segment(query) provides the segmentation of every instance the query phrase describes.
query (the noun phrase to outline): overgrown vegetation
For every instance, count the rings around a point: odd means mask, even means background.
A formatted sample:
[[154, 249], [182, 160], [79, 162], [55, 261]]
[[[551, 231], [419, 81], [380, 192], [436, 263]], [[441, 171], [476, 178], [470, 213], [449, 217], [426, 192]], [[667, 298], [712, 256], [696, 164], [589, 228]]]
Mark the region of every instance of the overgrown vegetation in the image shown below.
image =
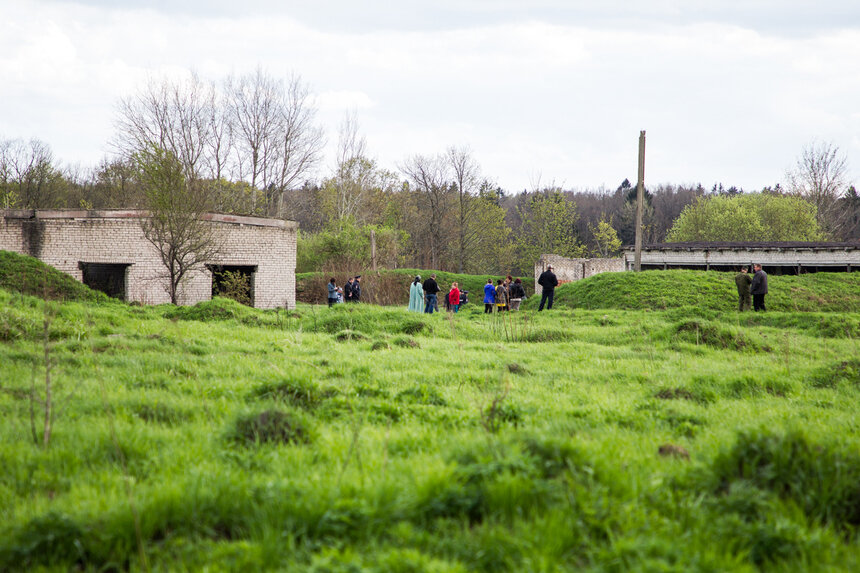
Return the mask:
[[[505, 342], [504, 317], [484, 315], [482, 305], [468, 305], [456, 315], [428, 316], [373, 305], [301, 306], [294, 311], [259, 311], [222, 298], [192, 307], [135, 307], [111, 300], [55, 302], [46, 333], [43, 299], [0, 289], [0, 517], [0, 571], [139, 570], [444, 571], [854, 571], [860, 566], [860, 457], [856, 449], [856, 405], [860, 392], [859, 314], [840, 311], [855, 307], [859, 276], [772, 277], [773, 312], [738, 315], [724, 278], [716, 273], [668, 272], [674, 298], [659, 299], [661, 273], [603, 275], [560, 289], [552, 312], [520, 311], [529, 320], [528, 336]], [[54, 409], [49, 446], [32, 443], [30, 415], [32, 375], [43, 381], [47, 339], [52, 383], [65, 391]], [[799, 312], [781, 302], [779, 291], [795, 288], [819, 298], [815, 312]]]

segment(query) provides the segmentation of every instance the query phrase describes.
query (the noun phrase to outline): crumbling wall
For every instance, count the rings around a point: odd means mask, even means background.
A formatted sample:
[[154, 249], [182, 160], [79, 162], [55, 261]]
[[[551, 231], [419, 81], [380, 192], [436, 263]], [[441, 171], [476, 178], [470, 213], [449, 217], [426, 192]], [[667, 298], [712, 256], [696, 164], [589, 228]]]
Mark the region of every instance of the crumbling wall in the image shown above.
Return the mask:
[[549, 265], [553, 265], [553, 271], [557, 277], [560, 284], [583, 279], [604, 272], [620, 272], [625, 270], [625, 258], [568, 258], [550, 254], [546, 254], [541, 256], [535, 267], [535, 294], [542, 294], [542, 287], [536, 282]]

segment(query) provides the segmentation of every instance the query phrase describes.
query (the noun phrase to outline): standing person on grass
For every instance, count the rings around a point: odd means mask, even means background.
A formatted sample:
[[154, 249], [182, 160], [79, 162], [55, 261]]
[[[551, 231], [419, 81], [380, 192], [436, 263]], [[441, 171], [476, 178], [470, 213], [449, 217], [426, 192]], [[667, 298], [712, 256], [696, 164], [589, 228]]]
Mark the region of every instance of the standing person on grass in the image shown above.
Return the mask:
[[766, 311], [765, 304], [765, 296], [768, 292], [768, 286], [767, 275], [759, 262], [754, 265], [754, 275], [751, 282], [750, 292], [751, 292], [753, 300], [753, 307], [755, 311]]
[[520, 278], [516, 278], [510, 286], [509, 292], [510, 300], [510, 310], [519, 310], [521, 302], [525, 296], [525, 292]]
[[426, 304], [424, 312], [431, 315], [438, 307], [436, 306], [437, 300], [437, 294], [440, 290], [436, 281], [436, 274], [434, 273], [428, 279], [424, 281], [423, 288], [426, 299]]
[[460, 301], [460, 292], [457, 282], [453, 282], [451, 289], [448, 294], [448, 305], [449, 311], [456, 313], [458, 312]]
[[338, 302], [338, 288], [336, 285], [336, 278], [331, 278], [327, 286], [328, 290], [328, 306], [330, 307]]
[[361, 287], [360, 285], [361, 275], [357, 275], [354, 280], [352, 287], [352, 302], [360, 302], [361, 294]]
[[495, 289], [495, 296], [497, 312], [501, 312], [506, 310], [507, 306], [507, 291], [505, 287], [504, 282], [501, 278], [497, 281], [497, 285]]
[[538, 311], [542, 311], [544, 308], [544, 304], [547, 303], [547, 310], [552, 309], [554, 294], [554, 290], [558, 284], [557, 276], [552, 272], [553, 268], [552, 265], [548, 265], [545, 271], [540, 276], [537, 283], [542, 286], [542, 295]]
[[414, 312], [423, 312], [424, 308], [424, 292], [421, 283], [421, 278], [419, 274], [414, 279], [410, 287], [410, 296], [408, 310]]
[[752, 277], [749, 275], [747, 266], [743, 266], [735, 278], [739, 300], [738, 305], [738, 311], [741, 312], [750, 310], [751, 290]]
[[492, 279], [489, 278], [484, 288], [484, 299], [485, 309], [484, 313], [492, 313], [495, 302], [495, 289], [492, 283]]
[[355, 280], [351, 276], [346, 283], [343, 288], [343, 295], [345, 303], [349, 303], [353, 301], [352, 297], [353, 289], [353, 281]]

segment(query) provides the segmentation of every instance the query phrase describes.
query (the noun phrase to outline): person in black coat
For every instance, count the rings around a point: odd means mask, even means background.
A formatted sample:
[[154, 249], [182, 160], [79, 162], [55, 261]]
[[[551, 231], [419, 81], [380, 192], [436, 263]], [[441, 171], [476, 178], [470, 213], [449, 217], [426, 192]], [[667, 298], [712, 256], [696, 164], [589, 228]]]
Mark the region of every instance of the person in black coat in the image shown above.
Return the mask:
[[360, 285], [361, 275], [357, 275], [354, 279], [352, 286], [352, 302], [360, 302], [361, 294], [361, 287]]
[[353, 284], [354, 280], [351, 276], [343, 288], [343, 295], [345, 303], [353, 302]]
[[552, 271], [553, 267], [549, 264], [546, 270], [541, 274], [538, 280], [538, 284], [542, 286], [542, 292], [541, 301], [539, 307], [539, 311], [544, 310], [544, 304], [547, 303], [546, 309], [548, 310], [552, 308], [555, 287], [559, 284], [556, 276]]
[[423, 288], [426, 300], [425, 313], [432, 314], [436, 307], [437, 294], [440, 290], [436, 281], [436, 274], [432, 274], [429, 278], [424, 281]]
[[517, 278], [510, 286], [510, 310], [519, 310], [521, 302], [525, 296], [525, 291], [522, 285], [521, 279]]
[[768, 292], [767, 275], [762, 269], [761, 264], [754, 264], [754, 273], [750, 287], [750, 293], [752, 294], [754, 311], [765, 311], [765, 296]]

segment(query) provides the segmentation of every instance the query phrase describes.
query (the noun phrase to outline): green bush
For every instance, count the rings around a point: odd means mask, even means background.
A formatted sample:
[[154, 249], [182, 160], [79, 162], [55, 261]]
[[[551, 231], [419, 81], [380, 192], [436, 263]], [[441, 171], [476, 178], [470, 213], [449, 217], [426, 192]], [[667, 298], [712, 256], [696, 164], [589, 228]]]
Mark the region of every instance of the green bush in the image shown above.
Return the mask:
[[308, 443], [310, 439], [309, 431], [304, 421], [289, 413], [277, 410], [267, 410], [241, 416], [234, 422], [234, 427], [230, 434], [233, 441], [247, 445], [258, 443], [269, 443], [294, 444]]
[[712, 465], [711, 487], [713, 492], [725, 494], [739, 483], [760, 489], [797, 504], [810, 519], [843, 528], [860, 526], [860, 456], [855, 451], [827, 443], [813, 443], [800, 430], [778, 433], [763, 429], [738, 433], [735, 445], [717, 456]]

